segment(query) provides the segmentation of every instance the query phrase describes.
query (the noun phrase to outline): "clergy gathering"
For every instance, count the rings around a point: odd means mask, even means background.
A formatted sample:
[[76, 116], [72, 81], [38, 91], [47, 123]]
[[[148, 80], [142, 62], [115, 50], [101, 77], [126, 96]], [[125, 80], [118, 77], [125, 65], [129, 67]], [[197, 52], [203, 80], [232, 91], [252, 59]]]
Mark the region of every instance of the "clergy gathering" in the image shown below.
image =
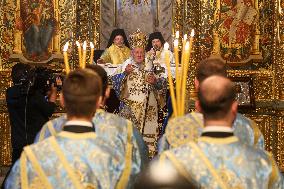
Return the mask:
[[68, 1], [50, 0], [8, 0], [0, 2], [0, 181], [1, 189], [170, 189], [284, 189], [284, 52], [284, 0], [278, 0], [123, 0], [72, 0]]

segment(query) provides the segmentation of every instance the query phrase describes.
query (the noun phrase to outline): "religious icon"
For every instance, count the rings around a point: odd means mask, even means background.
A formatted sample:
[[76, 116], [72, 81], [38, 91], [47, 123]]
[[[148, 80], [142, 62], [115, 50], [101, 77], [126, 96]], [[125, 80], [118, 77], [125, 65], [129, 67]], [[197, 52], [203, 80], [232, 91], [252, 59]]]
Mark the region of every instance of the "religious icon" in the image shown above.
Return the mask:
[[52, 38], [56, 30], [57, 21], [54, 17], [54, 9], [52, 0], [20, 0], [21, 7], [20, 12], [20, 18], [18, 18], [16, 26], [20, 27], [23, 32], [23, 44], [25, 48], [23, 55], [29, 60], [36, 62], [47, 60], [51, 56], [51, 52], [50, 48]]
[[249, 77], [235, 77], [233, 78], [229, 78], [233, 81], [235, 85], [236, 95], [236, 99], [238, 102], [239, 107], [240, 109], [245, 108], [254, 108], [255, 105], [253, 92], [252, 79]]
[[[217, 31], [216, 32], [218, 35], [219, 41], [218, 45], [220, 45], [220, 53], [223, 59], [232, 62], [239, 62], [244, 60], [248, 58], [251, 53], [250, 51], [252, 46], [252, 35], [255, 28], [255, 21], [257, 17], [258, 12], [253, 6], [251, 0], [220, 0], [219, 10], [217, 10], [216, 23], [215, 27]], [[216, 50], [219, 47], [215, 47]]]

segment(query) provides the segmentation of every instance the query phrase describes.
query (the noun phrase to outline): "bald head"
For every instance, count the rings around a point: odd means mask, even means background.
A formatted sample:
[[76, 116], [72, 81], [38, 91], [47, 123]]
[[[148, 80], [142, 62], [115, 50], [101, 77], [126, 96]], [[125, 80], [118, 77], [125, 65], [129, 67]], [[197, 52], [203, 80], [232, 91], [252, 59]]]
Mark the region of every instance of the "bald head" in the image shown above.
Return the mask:
[[235, 101], [235, 91], [234, 84], [227, 78], [220, 76], [214, 75], [216, 76], [211, 76], [204, 80], [201, 84], [199, 90], [198, 95], [200, 106], [204, 115], [205, 118], [214, 119], [218, 119], [222, 118], [228, 114], [232, 105]]

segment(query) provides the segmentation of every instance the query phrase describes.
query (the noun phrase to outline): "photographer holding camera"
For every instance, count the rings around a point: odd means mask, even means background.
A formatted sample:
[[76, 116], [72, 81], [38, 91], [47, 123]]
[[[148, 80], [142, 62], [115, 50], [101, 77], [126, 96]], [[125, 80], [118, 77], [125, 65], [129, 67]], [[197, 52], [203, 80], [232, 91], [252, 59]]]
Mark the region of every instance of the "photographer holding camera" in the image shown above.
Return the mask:
[[53, 113], [56, 107], [55, 100], [56, 102], [57, 89], [51, 81], [48, 73], [45, 68], [32, 69], [28, 64], [18, 63], [13, 66], [11, 76], [12, 76], [13, 86], [7, 89], [6, 94], [6, 99], [9, 115], [11, 127], [11, 138], [13, 151], [12, 152], [12, 164], [19, 158], [22, 151], [23, 147], [29, 144], [32, 144], [37, 133]]

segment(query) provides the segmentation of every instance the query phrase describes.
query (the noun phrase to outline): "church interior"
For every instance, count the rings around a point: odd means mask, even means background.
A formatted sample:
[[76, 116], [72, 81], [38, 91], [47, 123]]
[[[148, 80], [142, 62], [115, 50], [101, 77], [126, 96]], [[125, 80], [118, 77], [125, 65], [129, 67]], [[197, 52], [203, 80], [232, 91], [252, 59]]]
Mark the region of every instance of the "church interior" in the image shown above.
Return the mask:
[[[105, 49], [109, 47], [108, 43], [113, 30], [119, 28], [123, 29], [132, 49], [132, 40], [131, 35], [139, 29], [147, 37], [154, 32], [160, 32], [164, 40], [177, 58], [186, 61], [183, 55], [185, 48], [183, 43], [184, 35], [188, 36], [190, 49], [187, 61], [184, 97], [184, 102], [182, 115], [195, 111], [195, 102], [198, 97], [198, 93], [195, 88], [196, 67], [201, 61], [209, 58], [218, 59], [225, 64], [229, 78], [237, 86], [238, 112], [255, 122], [252, 128], [260, 131], [254, 135], [263, 135], [264, 145], [265, 150], [273, 155], [280, 172], [284, 172], [284, 41], [284, 0], [177, 0], [91, 0], [87, 1], [79, 0], [2, 0], [0, 4], [0, 160], [0, 175], [3, 180], [12, 163], [11, 126], [6, 98], [6, 90], [13, 85], [11, 73], [13, 66], [18, 63], [23, 63], [35, 67], [40, 66], [52, 70], [59, 75], [80, 67], [82, 57], [86, 64], [95, 64], [99, 62]], [[110, 75], [117, 71], [116, 66], [105, 61], [104, 67], [108, 74], [111, 91], [107, 107], [110, 112], [118, 113], [120, 103], [116, 91], [116, 81], [111, 80]], [[51, 119], [65, 114], [65, 109], [59, 106], [59, 92], [57, 92], [56, 107]], [[157, 129], [161, 133], [163, 129], [162, 123], [168, 110], [166, 106], [158, 113], [162, 118]], [[157, 145], [158, 141], [148, 134], [144, 139], [148, 145]], [[172, 98], [171, 84], [167, 82], [164, 95]], [[149, 148], [151, 156], [155, 155], [155, 149]], [[147, 128], [137, 126], [138, 132]], [[84, 40], [88, 44], [87, 51], [83, 44]], [[146, 110], [144, 116], [149, 116], [151, 112]], [[177, 47], [174, 43], [175, 39], [179, 42]], [[78, 42], [83, 48], [78, 47]], [[66, 60], [69, 64], [67, 69]], [[178, 75], [172, 76], [177, 79]]]

